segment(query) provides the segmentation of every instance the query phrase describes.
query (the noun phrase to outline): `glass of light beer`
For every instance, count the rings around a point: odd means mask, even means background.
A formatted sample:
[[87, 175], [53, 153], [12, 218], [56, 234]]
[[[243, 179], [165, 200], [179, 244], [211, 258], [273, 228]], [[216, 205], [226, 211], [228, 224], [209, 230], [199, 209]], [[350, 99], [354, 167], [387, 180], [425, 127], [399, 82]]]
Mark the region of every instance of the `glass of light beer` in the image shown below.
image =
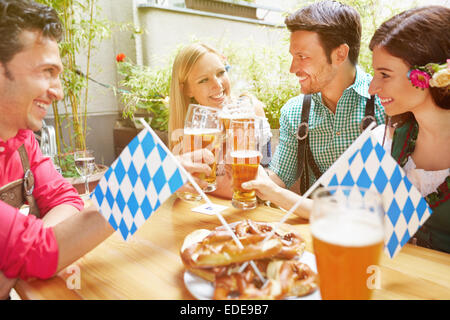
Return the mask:
[[[222, 156], [227, 156], [227, 140], [231, 139], [230, 132], [230, 128], [231, 120], [233, 119], [237, 120], [248, 121], [256, 117], [253, 105], [250, 98], [245, 96], [232, 100], [224, 105], [219, 113], [219, 118], [221, 122], [224, 131], [222, 137], [223, 141], [222, 150]], [[226, 163], [229, 162], [225, 158]]]
[[[383, 220], [384, 212], [380, 195], [373, 191], [357, 187], [336, 186], [318, 189], [313, 195], [313, 206], [310, 219], [310, 223], [314, 249], [320, 281], [320, 289], [322, 298], [328, 300], [366, 300], [370, 299], [373, 287], [372, 272], [376, 269], [383, 246], [384, 240]], [[377, 272], [375, 276], [381, 276]]]
[[259, 128], [260, 122], [256, 119], [231, 119], [230, 124], [230, 137], [227, 142], [230, 153], [229, 158], [231, 162], [232, 170], [233, 188], [232, 205], [237, 208], [246, 210], [256, 208], [257, 202], [255, 190], [247, 190], [242, 188], [242, 183], [256, 179], [259, 164], [261, 159]]
[[231, 119], [238, 119], [247, 120], [255, 118], [255, 114], [254, 107], [249, 97], [244, 96], [237, 99], [235, 99], [228, 103], [224, 105], [219, 114], [220, 119], [225, 132], [230, 129], [230, 125]]
[[[196, 104], [190, 104], [186, 115], [184, 128], [182, 152], [187, 153], [202, 149], [209, 149], [214, 155], [216, 159], [220, 145], [222, 130], [221, 124], [218, 117], [219, 109]], [[211, 175], [207, 176], [204, 174], [196, 173], [195, 176], [205, 181], [208, 185], [202, 190], [205, 192], [211, 192], [216, 190], [216, 174], [217, 158], [213, 163], [209, 165], [211, 169]], [[196, 193], [184, 192], [177, 192], [177, 195], [184, 200], [192, 200], [197, 201], [201, 199], [200, 195]], [[193, 159], [194, 162], [202, 162], [203, 160], [200, 154], [198, 159]]]

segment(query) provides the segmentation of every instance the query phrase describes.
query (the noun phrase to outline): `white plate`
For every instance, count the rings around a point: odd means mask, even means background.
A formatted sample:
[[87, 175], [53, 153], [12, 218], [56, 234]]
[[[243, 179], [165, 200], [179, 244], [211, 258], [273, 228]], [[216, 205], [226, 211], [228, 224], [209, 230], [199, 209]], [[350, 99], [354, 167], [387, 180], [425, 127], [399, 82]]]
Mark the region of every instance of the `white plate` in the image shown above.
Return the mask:
[[[185, 271], [184, 276], [184, 280], [186, 287], [189, 291], [196, 299], [201, 300], [212, 300], [214, 292], [214, 287], [213, 283], [206, 280], [188, 271]], [[316, 264], [315, 257], [312, 253], [305, 251], [300, 259], [300, 261], [310, 266], [313, 271], [317, 273], [317, 269]], [[289, 297], [285, 299], [311, 300], [321, 300], [320, 291], [318, 289], [309, 295], [301, 297]]]

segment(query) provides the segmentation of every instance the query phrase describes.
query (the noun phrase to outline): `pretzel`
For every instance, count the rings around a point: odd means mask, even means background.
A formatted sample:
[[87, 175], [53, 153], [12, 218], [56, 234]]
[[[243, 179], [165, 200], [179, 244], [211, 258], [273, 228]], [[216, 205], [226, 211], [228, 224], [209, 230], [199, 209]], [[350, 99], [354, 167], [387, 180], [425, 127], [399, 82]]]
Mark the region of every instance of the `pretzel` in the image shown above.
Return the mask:
[[189, 268], [203, 268], [223, 266], [253, 260], [263, 259], [272, 257], [278, 253], [282, 247], [281, 239], [271, 239], [263, 243], [264, 238], [264, 234], [250, 235], [239, 239], [244, 248], [239, 248], [230, 235], [220, 231], [216, 232], [212, 231], [200, 242], [196, 242], [182, 250], [181, 254], [181, 258], [184, 264]]
[[[280, 251], [274, 258], [279, 259], [292, 259], [295, 257], [299, 257], [303, 254], [306, 244], [303, 238], [296, 232], [291, 231], [287, 232], [282, 230], [283, 229], [278, 229], [272, 237], [280, 239], [282, 243], [282, 248]], [[273, 231], [273, 227], [269, 223], [255, 222], [251, 220], [244, 220], [246, 221], [241, 221], [233, 226], [232, 229], [238, 237], [244, 237], [250, 235], [263, 235], [265, 239], [265, 237]], [[225, 231], [225, 227], [221, 226], [215, 229], [218, 231]], [[284, 225], [284, 230], [286, 227]]]
[[[219, 227], [210, 232], [203, 229], [195, 231], [187, 236], [181, 250], [181, 259], [188, 269], [197, 268], [210, 268], [245, 262], [246, 261], [271, 258], [286, 259], [290, 259], [296, 256], [301, 256], [305, 247], [305, 242], [298, 234], [291, 232], [287, 233], [282, 236], [277, 232], [269, 239], [265, 241], [266, 236], [274, 229], [268, 223], [256, 223], [250, 220], [244, 220], [232, 226], [232, 230], [237, 236], [243, 247], [242, 249], [235, 243], [230, 233], [223, 227]], [[209, 274], [207, 278], [212, 278]]]
[[[213, 299], [217, 300], [240, 299], [274, 299], [281, 298], [283, 294], [278, 283], [268, 279], [268, 282], [265, 286], [256, 275], [253, 269], [249, 265], [242, 273], [234, 273], [222, 275], [216, 277]], [[265, 271], [270, 260], [261, 260], [256, 262], [258, 269]]]
[[315, 291], [318, 286], [317, 275], [308, 265], [296, 260], [290, 260], [286, 261], [276, 260], [269, 263], [266, 274], [268, 278], [280, 283], [282, 292], [285, 292], [287, 296], [296, 296], [298, 297], [307, 295]]
[[213, 298], [218, 300], [233, 299], [282, 299], [289, 296], [294, 296], [298, 297], [310, 294], [317, 289], [317, 275], [312, 271], [308, 265], [295, 260], [276, 260], [270, 261], [267, 260], [263, 261], [258, 261], [258, 268], [266, 271], [267, 283], [263, 285], [252, 269], [249, 265], [242, 273], [234, 273], [227, 275], [221, 275], [216, 277], [214, 294]]

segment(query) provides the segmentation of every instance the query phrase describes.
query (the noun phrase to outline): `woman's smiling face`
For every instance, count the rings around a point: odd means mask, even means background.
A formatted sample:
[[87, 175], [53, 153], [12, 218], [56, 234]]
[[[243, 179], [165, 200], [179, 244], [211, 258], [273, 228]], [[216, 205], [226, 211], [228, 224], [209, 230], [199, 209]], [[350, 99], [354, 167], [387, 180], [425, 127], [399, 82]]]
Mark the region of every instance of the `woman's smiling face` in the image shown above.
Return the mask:
[[381, 100], [383, 106], [387, 115], [392, 116], [400, 114], [408, 111], [412, 111], [424, 104], [427, 99], [432, 97], [428, 89], [419, 89], [413, 86], [407, 75], [410, 68], [403, 60], [390, 54], [387, 50], [382, 47], [376, 46], [373, 51], [373, 58], [372, 63], [374, 71], [374, 76], [369, 88], [369, 93], [372, 95], [377, 94]]
[[196, 102], [202, 105], [220, 108], [227, 99], [230, 94], [230, 83], [228, 75], [224, 65], [220, 58], [214, 53], [207, 52], [194, 64], [186, 82], [185, 94], [190, 98], [194, 98]]

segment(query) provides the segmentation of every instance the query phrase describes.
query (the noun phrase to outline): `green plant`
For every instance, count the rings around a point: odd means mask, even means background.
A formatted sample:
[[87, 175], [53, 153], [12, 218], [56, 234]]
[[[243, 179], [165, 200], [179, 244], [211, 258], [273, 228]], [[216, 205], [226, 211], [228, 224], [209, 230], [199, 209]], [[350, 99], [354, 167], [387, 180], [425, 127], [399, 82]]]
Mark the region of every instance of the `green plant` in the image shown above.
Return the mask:
[[64, 176], [65, 177], [67, 178], [80, 177], [80, 175], [76, 169], [73, 153], [68, 153], [66, 154], [61, 154], [59, 157], [59, 165]]
[[123, 77], [118, 84], [124, 89], [119, 89], [120, 98], [124, 105], [123, 116], [133, 120], [135, 115], [141, 112], [149, 112], [151, 117], [150, 126], [154, 129], [162, 131], [167, 131], [168, 127], [168, 118], [169, 116], [168, 103], [170, 87], [171, 67], [171, 63], [161, 63], [159, 67], [152, 67], [136, 65], [123, 55], [120, 54], [116, 56], [118, 73]]
[[[53, 104], [53, 109], [59, 164], [64, 176], [73, 169], [65, 165], [64, 158], [66, 153], [86, 149], [87, 121], [87, 114], [89, 95], [88, 79], [92, 72], [91, 60], [92, 54], [96, 47], [111, 34], [112, 22], [99, 18], [100, 9], [95, 0], [36, 0], [54, 8], [58, 13], [64, 29], [64, 38], [59, 45], [61, 58], [64, 68], [61, 78], [65, 96], [63, 102]], [[82, 56], [85, 60], [84, 63], [85, 67], [83, 71], [78, 63]]]

